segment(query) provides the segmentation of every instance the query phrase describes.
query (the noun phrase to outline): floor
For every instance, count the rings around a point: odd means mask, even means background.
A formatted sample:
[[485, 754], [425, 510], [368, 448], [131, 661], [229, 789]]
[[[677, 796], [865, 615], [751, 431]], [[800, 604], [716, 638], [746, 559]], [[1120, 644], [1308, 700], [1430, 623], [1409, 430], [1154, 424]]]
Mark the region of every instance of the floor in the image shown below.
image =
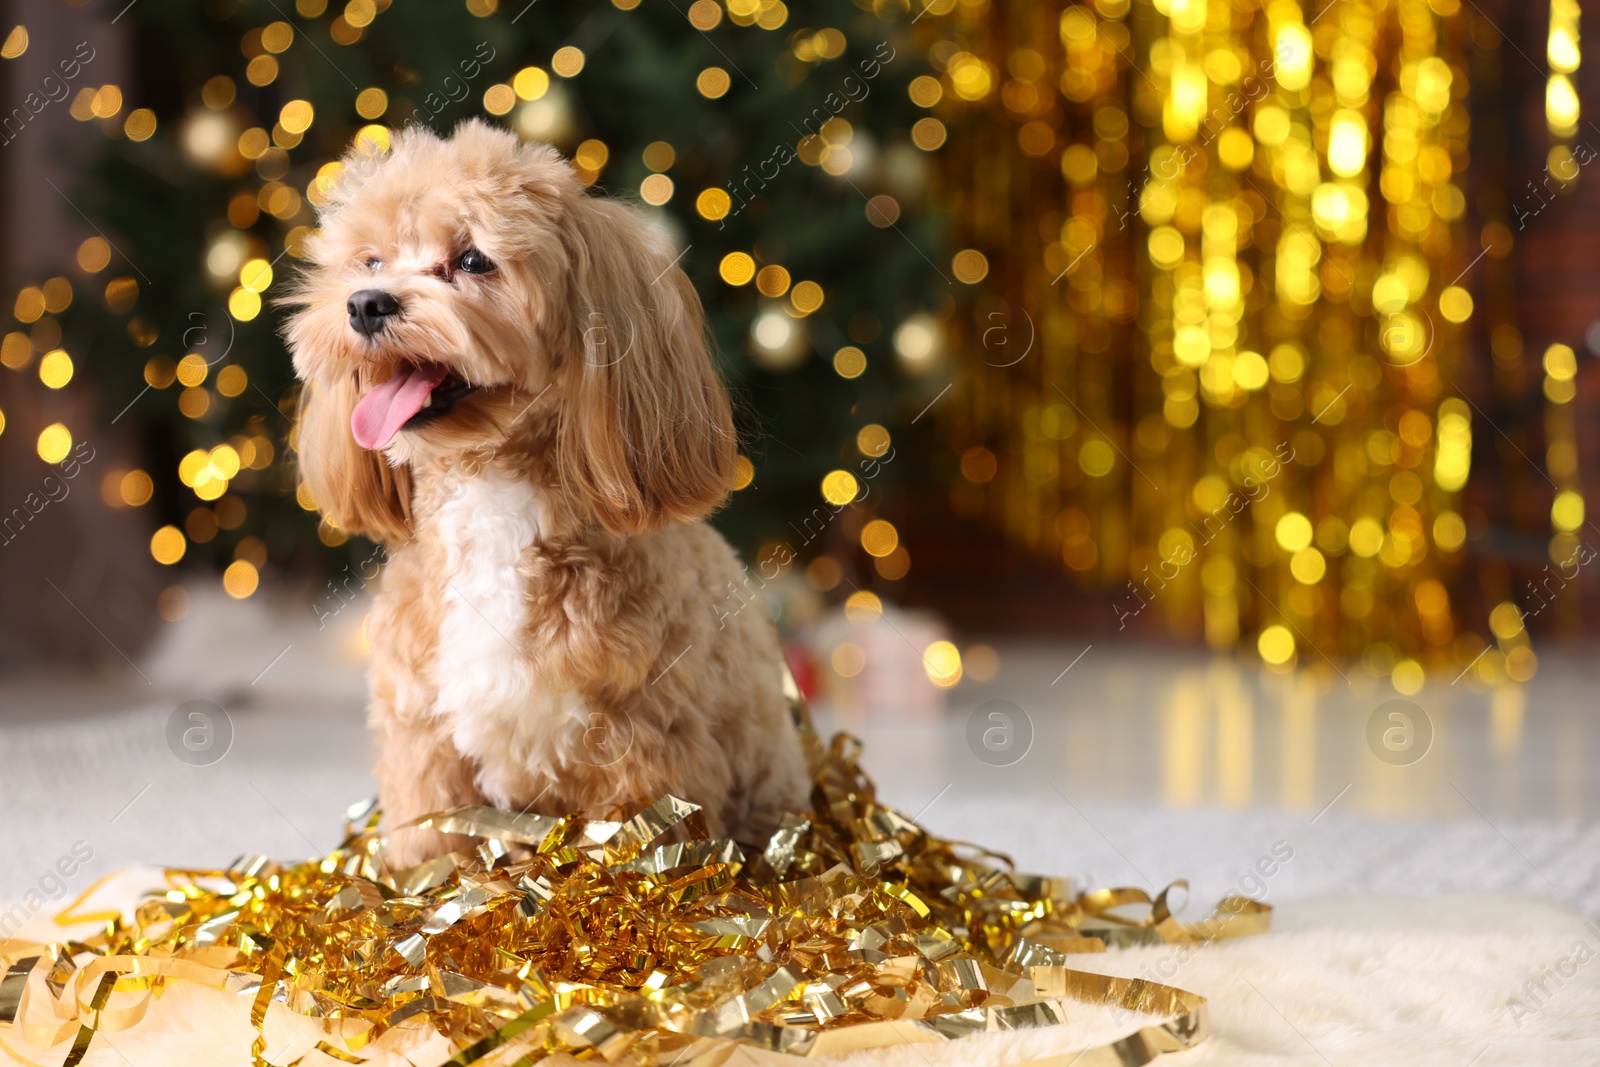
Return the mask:
[[[1533, 894], [1600, 915], [1600, 706], [1592, 697], [1600, 665], [1550, 654], [1529, 685], [1489, 692], [1444, 684], [1391, 707], [1395, 695], [1360, 680], [1265, 674], [1223, 659], [1172, 651], [1088, 648], [1066, 645], [1000, 645], [994, 677], [861, 707], [848, 690], [816, 707], [819, 723], [858, 735], [881, 796], [941, 834], [1008, 852], [1025, 868], [1073, 875], [1087, 884], [1161, 885], [1187, 877], [1198, 906], [1232, 891], [1270, 900], [1496, 891]], [[123, 673], [0, 677], [0, 750], [10, 817], [1, 831], [0, 902], [61, 900], [107, 870], [133, 864], [222, 865], [244, 851], [301, 857], [333, 845], [344, 807], [371, 794], [370, 744], [361, 719], [361, 604], [320, 620], [300, 601], [226, 601], [197, 595], [190, 617], [170, 626], [151, 655]], [[88, 854], [63, 878], [61, 859]]]

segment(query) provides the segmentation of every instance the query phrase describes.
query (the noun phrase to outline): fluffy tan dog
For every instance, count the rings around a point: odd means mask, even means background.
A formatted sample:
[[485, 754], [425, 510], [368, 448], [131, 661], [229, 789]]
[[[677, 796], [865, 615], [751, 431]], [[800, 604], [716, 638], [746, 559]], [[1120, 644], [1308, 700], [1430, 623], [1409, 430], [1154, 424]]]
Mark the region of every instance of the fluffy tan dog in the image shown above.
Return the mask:
[[[730, 546], [701, 519], [725, 500], [737, 453], [729, 403], [708, 352], [701, 303], [670, 249], [629, 206], [589, 195], [560, 155], [474, 120], [443, 140], [421, 129], [398, 133], [388, 154], [351, 154], [321, 219], [286, 334], [305, 391], [297, 437], [303, 477], [328, 520], [387, 544], [390, 554], [371, 618], [370, 720], [383, 744], [375, 774], [391, 827], [439, 809], [475, 802], [540, 813], [616, 817], [669, 792], [701, 804], [714, 832], [756, 841], [808, 798], [805, 764], [780, 691], [782, 653], [765, 613], [718, 609], [745, 575]], [[397, 835], [392, 862], [411, 863], [450, 847], [445, 837], [414, 829]]]

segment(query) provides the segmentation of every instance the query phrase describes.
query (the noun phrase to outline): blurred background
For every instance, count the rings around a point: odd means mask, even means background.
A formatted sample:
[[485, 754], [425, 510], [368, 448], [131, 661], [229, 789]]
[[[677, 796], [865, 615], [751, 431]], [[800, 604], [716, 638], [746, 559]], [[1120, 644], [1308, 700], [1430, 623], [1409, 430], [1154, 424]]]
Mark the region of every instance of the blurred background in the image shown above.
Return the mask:
[[887, 799], [942, 831], [1013, 851], [1024, 864], [1133, 885], [1191, 876], [1199, 890], [1226, 891], [1280, 840], [1301, 846], [1273, 894], [1513, 888], [1600, 906], [1600, 715], [1595, 711], [1598, 529], [1585, 510], [1600, 452], [1594, 406], [1600, 329], [1597, 92], [1582, 59], [1579, 2], [1098, 0], [1091, 4], [938, 0], [363, 0], [15, 0], [0, 6], [0, 205], [0, 773], [11, 807], [0, 900], [20, 899], [78, 841], [95, 853], [87, 872], [135, 862], [223, 863], [242, 851], [303, 855], [334, 845], [343, 806], [371, 793], [362, 709], [366, 601], [383, 552], [324, 521], [295, 473], [294, 386], [276, 305], [345, 152], [384, 152], [394, 129], [483, 118], [563, 149], [588, 184], [639, 203], [675, 241], [708, 312], [739, 407], [743, 453], [729, 506], [715, 520], [751, 564], [744, 589], [707, 592], [712, 611], [760, 604], [781, 628], [795, 672], [825, 722], [860, 734]]

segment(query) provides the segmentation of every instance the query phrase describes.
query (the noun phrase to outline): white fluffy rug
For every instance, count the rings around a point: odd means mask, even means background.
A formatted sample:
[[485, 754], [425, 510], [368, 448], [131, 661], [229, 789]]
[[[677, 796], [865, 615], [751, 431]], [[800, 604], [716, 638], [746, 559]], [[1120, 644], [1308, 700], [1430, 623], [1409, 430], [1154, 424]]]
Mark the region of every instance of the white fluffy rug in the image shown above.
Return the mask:
[[[1488, 895], [1289, 903], [1279, 907], [1268, 935], [1197, 947], [1148, 947], [1074, 958], [1086, 970], [1159, 980], [1202, 994], [1210, 1001], [1211, 1038], [1194, 1051], [1163, 1058], [1162, 1065], [1215, 1064], [1230, 1067], [1434, 1067], [1592, 1067], [1600, 1061], [1600, 925], [1563, 908], [1522, 896]], [[84, 1067], [248, 1067], [249, 1001], [178, 983], [132, 1030], [97, 1037]], [[828, 1061], [851, 1067], [979, 1067], [983, 1065], [1070, 1066], [1078, 1049], [1113, 1039], [1142, 1022], [1086, 1008], [1080, 1019], [1063, 1027], [856, 1053]], [[304, 1052], [312, 1042], [288, 1038], [292, 1021], [275, 1005], [268, 1032]], [[447, 1059], [451, 1050], [436, 1042], [410, 1050], [416, 1063], [430, 1065]], [[126, 894], [148, 874], [107, 886], [107, 892]], [[59, 1064], [65, 1048], [31, 1058], [41, 1065]], [[319, 1066], [336, 1062], [317, 1053], [305, 1062]], [[43, 935], [50, 927], [36, 921], [27, 933]], [[392, 1057], [373, 1063], [401, 1067], [407, 1061]], [[1081, 1067], [1113, 1061], [1084, 1056]]]

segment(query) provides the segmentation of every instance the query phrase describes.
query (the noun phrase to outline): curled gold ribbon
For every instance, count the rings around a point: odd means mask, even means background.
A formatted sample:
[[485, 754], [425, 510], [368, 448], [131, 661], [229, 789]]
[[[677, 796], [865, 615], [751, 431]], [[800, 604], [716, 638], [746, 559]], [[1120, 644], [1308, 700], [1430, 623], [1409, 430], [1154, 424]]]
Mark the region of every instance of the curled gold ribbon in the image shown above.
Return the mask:
[[[1211, 920], [1186, 925], [1173, 918], [1167, 895], [1126, 888], [1077, 892], [1067, 880], [1017, 873], [1003, 856], [935, 837], [881, 802], [859, 765], [860, 743], [843, 734], [822, 745], [790, 680], [791, 707], [813, 771], [812, 811], [790, 815], [761, 848], [710, 837], [697, 806], [667, 795], [621, 823], [520, 814], [475, 806], [437, 813], [413, 822], [476, 845], [404, 870], [390, 869], [372, 807], [351, 809], [345, 842], [322, 858], [287, 865], [252, 855], [223, 870], [177, 870], [129, 916], [93, 913], [102, 931], [61, 945], [0, 941], [0, 1050], [27, 1065], [27, 1051], [71, 1044], [66, 1063], [78, 1063], [99, 1034], [135, 1027], [172, 982], [198, 983], [250, 997], [254, 1065], [279, 1067], [265, 1033], [273, 1007], [316, 1021], [315, 1050], [342, 1063], [367, 1063], [429, 1027], [456, 1051], [443, 1063], [535, 1062], [559, 1053], [623, 1064], [721, 1064], [738, 1048], [772, 1063], [866, 1048], [1060, 1024], [1090, 1007], [1157, 1017], [1115, 1042], [1035, 1063], [1137, 1066], [1200, 1043], [1206, 1033], [1204, 999], [1174, 987], [1072, 969], [1074, 954], [1145, 942], [1195, 943], [1265, 930], [1271, 909], [1239, 897], [1224, 900]], [[87, 893], [62, 914], [78, 921]]]

